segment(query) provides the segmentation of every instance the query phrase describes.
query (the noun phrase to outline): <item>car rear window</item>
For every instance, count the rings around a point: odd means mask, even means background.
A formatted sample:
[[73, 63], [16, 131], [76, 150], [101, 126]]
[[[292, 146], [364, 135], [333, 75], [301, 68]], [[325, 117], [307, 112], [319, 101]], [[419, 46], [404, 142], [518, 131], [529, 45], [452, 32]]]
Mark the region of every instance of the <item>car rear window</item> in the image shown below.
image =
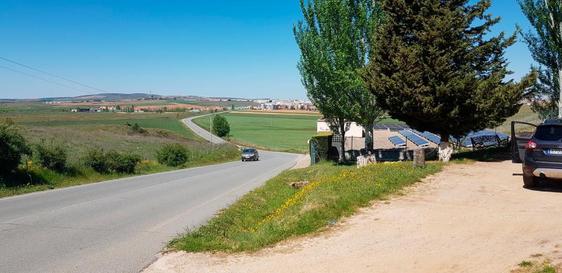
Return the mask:
[[535, 133], [535, 138], [540, 140], [549, 141], [554, 141], [561, 140], [562, 138], [562, 126], [556, 125], [543, 125], [538, 127]]

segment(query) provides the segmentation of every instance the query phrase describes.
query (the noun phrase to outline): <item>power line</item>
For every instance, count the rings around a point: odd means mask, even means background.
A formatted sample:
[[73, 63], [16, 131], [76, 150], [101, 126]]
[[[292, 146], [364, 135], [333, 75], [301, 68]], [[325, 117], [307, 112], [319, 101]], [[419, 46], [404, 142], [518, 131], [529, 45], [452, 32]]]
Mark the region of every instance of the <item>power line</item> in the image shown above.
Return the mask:
[[94, 87], [65, 77], [59, 76], [31, 66], [0, 56], [0, 59], [13, 64], [21, 66], [34, 71], [42, 73], [55, 78], [61, 79], [86, 88], [98, 91], [104, 93], [110, 93], [112, 92], [106, 90]]
[[0, 69], [1, 68], [12, 71], [13, 72], [21, 74], [37, 79], [50, 83], [54, 84], [67, 88], [77, 91], [75, 90], [77, 89], [71, 86], [67, 85], [57, 82], [47, 79], [31, 74], [21, 71], [8, 67], [0, 65]]

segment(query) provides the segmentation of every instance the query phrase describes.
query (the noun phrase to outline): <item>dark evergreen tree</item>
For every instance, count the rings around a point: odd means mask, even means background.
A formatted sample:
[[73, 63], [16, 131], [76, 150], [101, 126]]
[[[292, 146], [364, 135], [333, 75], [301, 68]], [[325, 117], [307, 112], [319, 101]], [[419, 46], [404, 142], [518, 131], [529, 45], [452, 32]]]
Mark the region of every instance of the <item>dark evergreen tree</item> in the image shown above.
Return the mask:
[[520, 0], [519, 2], [522, 9], [529, 20], [535, 31], [524, 34], [524, 38], [535, 60], [541, 66], [538, 68], [539, 74], [539, 79], [533, 87], [529, 95], [533, 100], [533, 109], [537, 112], [544, 118], [557, 116], [562, 118], [562, 107], [559, 106], [562, 89], [560, 84], [562, 75], [562, 4], [560, 0]]
[[466, 0], [383, 0], [380, 5], [384, 14], [384, 22], [375, 31], [373, 49], [366, 79], [372, 92], [376, 97], [381, 107], [393, 117], [403, 121], [417, 130], [434, 132], [441, 135], [440, 158], [445, 161], [449, 161], [452, 150], [449, 140], [449, 135], [462, 135], [474, 130], [497, 126], [516, 113], [520, 108], [524, 90], [534, 82], [534, 73], [530, 73], [519, 82], [505, 79], [512, 72], [508, 71], [504, 51], [516, 41], [516, 35], [507, 36], [503, 32], [497, 36], [490, 36], [490, 28], [501, 20], [485, 12], [491, 5], [490, 0], [482, 0], [472, 5]]

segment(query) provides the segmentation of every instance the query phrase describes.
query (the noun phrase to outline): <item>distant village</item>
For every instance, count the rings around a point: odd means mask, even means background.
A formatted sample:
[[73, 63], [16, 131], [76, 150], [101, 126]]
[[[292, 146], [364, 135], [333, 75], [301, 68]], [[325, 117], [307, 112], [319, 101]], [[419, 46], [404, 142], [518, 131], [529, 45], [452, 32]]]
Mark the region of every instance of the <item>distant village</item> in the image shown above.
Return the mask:
[[44, 101], [45, 104], [63, 107], [68, 107], [69, 111], [74, 113], [93, 112], [118, 112], [131, 113], [154, 112], [190, 112], [240, 110], [257, 111], [302, 111], [317, 112], [316, 107], [309, 101], [294, 99], [290, 100], [270, 99], [252, 99], [230, 98], [211, 98], [195, 97], [191, 96], [187, 97], [174, 97], [152, 96], [133, 99], [109, 99], [101, 97], [91, 97], [51, 100]]

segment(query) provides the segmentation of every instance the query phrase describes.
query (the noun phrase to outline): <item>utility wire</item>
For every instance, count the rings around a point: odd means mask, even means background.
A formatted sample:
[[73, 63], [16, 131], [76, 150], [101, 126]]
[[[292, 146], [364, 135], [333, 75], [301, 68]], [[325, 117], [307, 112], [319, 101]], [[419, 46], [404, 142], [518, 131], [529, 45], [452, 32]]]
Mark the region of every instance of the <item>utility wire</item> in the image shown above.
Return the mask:
[[21, 74], [37, 79], [50, 83], [54, 84], [67, 88], [71, 89], [76, 91], [76, 88], [71, 86], [67, 85], [57, 82], [47, 79], [31, 74], [21, 71], [5, 66], [0, 65], [0, 69], [1, 68], [17, 73]]
[[105, 90], [88, 85], [71, 79], [53, 74], [37, 68], [32, 67], [16, 61], [3, 57], [0, 56], [0, 59], [13, 64], [21, 66], [31, 70], [45, 74], [52, 77], [67, 81], [80, 86], [90, 89], [98, 91], [104, 93], [112, 93], [109, 91]]

